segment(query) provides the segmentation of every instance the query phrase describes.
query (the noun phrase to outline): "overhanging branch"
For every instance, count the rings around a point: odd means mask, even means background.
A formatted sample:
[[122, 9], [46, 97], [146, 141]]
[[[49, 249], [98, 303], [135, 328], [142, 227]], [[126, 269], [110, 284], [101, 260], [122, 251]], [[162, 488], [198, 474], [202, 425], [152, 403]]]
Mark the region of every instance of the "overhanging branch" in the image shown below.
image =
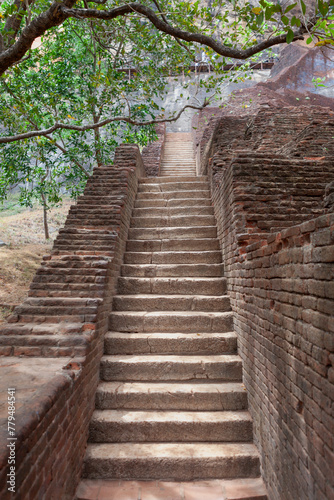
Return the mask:
[[13, 136], [4, 137], [0, 137], [0, 144], [5, 144], [26, 139], [42, 136], [47, 136], [58, 130], [72, 130], [80, 132], [97, 129], [113, 122], [125, 122], [137, 126], [141, 126], [150, 125], [158, 123], [173, 122], [177, 120], [185, 110], [189, 108], [198, 110], [202, 109], [208, 105], [209, 101], [205, 100], [203, 104], [198, 106], [194, 105], [185, 105], [175, 116], [170, 118], [154, 119], [145, 122], [136, 120], [129, 117], [120, 116], [106, 119], [96, 123], [79, 126], [60, 123], [56, 123], [47, 129], [35, 130]]
[[[62, 24], [67, 18], [112, 20], [120, 16], [136, 13], [146, 17], [158, 30], [181, 40], [198, 43], [210, 47], [218, 54], [227, 57], [244, 60], [268, 48], [286, 42], [286, 34], [279, 35], [268, 39], [244, 50], [237, 48], [229, 47], [209, 36], [199, 33], [195, 33], [184, 31], [167, 23], [150, 8], [139, 3], [131, 3], [120, 6], [111, 10], [83, 9], [71, 8], [75, 6], [76, 0], [64, 0], [62, 3], [58, 2], [53, 2], [49, 9], [36, 17], [25, 27], [15, 43], [9, 47], [0, 54], [0, 75], [15, 63], [23, 58], [26, 53], [31, 47], [34, 40], [53, 27]], [[303, 34], [307, 32], [308, 27], [303, 26], [294, 31], [294, 40], [303, 39]]]

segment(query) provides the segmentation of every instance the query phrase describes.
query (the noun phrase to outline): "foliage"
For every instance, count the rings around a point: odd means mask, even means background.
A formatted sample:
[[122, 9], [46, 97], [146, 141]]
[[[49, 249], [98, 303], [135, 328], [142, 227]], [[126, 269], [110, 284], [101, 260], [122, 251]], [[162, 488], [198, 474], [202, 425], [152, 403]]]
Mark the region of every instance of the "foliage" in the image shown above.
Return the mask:
[[[75, 197], [80, 194], [93, 167], [109, 163], [117, 144], [122, 141], [135, 142], [144, 145], [155, 137], [154, 125], [135, 126], [166, 118], [161, 102], [166, 92], [167, 78], [170, 74], [189, 74], [191, 64], [207, 61], [214, 71], [206, 80], [198, 78], [197, 89], [205, 89], [207, 95], [214, 95], [225, 82], [248, 78], [251, 62], [261, 55], [261, 51], [276, 44], [306, 37], [309, 44], [313, 39], [317, 45], [334, 45], [334, 0], [317, 0], [315, 10], [310, 13], [302, 0], [286, 6], [263, 0], [255, 8], [249, 1], [237, 0], [228, 1], [212, 0], [209, 7], [198, 0], [194, 1], [143, 0], [140, 4], [127, 4], [120, 0], [66, 1], [54, 3], [50, 0], [5, 0], [0, 7], [0, 62], [11, 50], [10, 63], [4, 63], [9, 69], [0, 79], [0, 139], [37, 131], [34, 137], [0, 145], [1, 170], [0, 175], [0, 200], [5, 199], [10, 186], [20, 185], [20, 203], [30, 207], [36, 198], [46, 209], [60, 202], [64, 191]], [[232, 61], [231, 57], [248, 60], [238, 73], [226, 73], [223, 66]], [[35, 39], [39, 31], [33, 26], [36, 21], [40, 23], [43, 36], [40, 48], [29, 50], [28, 38]], [[65, 126], [50, 133], [42, 132], [58, 123]], [[180, 108], [191, 102], [190, 97], [183, 98], [181, 93]], [[18, 42], [26, 47], [20, 55], [16, 55]], [[205, 44], [201, 50], [193, 42]], [[196, 102], [199, 107], [208, 103]]]

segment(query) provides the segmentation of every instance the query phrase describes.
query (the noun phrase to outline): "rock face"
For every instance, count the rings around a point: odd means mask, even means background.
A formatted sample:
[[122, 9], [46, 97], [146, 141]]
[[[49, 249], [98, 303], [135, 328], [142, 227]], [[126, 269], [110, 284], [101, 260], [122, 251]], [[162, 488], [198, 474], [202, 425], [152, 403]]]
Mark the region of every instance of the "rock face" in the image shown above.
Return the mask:
[[253, 478], [260, 476], [258, 452], [252, 441], [252, 421], [247, 409], [247, 398], [242, 381], [242, 366], [238, 354], [229, 299], [227, 295], [215, 222], [207, 177], [195, 177], [195, 163], [191, 153], [190, 134], [168, 134], [161, 177], [141, 179], [132, 216], [126, 251], [117, 293], [114, 299], [100, 372], [101, 380], [96, 397], [96, 410], [91, 421], [89, 442], [84, 465], [84, 477], [92, 480], [113, 479], [177, 480]]

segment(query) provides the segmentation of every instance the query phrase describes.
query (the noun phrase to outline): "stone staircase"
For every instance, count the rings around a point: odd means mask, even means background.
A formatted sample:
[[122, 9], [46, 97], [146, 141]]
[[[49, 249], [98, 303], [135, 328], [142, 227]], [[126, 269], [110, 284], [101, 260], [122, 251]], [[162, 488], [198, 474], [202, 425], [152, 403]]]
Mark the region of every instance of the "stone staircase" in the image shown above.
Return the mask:
[[196, 165], [193, 148], [193, 141], [190, 133], [167, 133], [166, 138], [163, 157], [161, 162], [160, 175], [163, 176], [196, 176]]
[[[110, 318], [110, 329], [105, 338], [105, 351], [101, 361], [100, 382], [96, 396], [96, 410], [93, 415], [85, 461], [79, 499], [92, 498], [83, 494], [101, 480], [153, 480], [192, 481], [202, 479], [240, 479], [243, 483], [243, 499], [265, 499], [262, 486], [258, 497], [253, 490], [247, 495], [247, 484], [260, 476], [259, 454], [252, 441], [252, 421], [247, 409], [247, 395], [242, 380], [242, 364], [237, 352], [237, 339], [233, 329], [233, 316], [227, 294], [221, 255], [207, 178], [189, 176], [190, 162], [184, 165], [179, 159], [178, 171], [168, 166], [174, 145], [168, 136], [161, 177], [141, 179], [132, 216], [126, 251]], [[178, 150], [183, 149], [183, 142], [178, 140]], [[173, 169], [173, 176], [169, 176], [169, 167]], [[89, 488], [83, 487], [89, 479]]]

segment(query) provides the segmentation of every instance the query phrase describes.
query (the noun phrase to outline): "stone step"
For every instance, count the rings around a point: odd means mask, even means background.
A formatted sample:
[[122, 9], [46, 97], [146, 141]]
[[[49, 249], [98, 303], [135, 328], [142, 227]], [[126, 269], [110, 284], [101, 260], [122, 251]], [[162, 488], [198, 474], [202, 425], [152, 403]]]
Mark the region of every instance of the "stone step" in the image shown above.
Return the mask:
[[194, 333], [202, 332], [207, 333], [211, 332], [220, 333], [228, 332], [233, 330], [233, 314], [230, 312], [200, 312], [178, 311], [155, 311], [151, 312], [139, 311], [113, 311], [109, 317], [109, 327], [111, 331], [128, 332], [140, 332], [144, 333], [167, 332]]
[[183, 168], [182, 170], [178, 169], [174, 170], [168, 169], [163, 170], [162, 168], [160, 176], [161, 174], [162, 178], [164, 176], [168, 176], [173, 175], [176, 177], [186, 175], [196, 175], [196, 171], [195, 169], [187, 171], [186, 172]]
[[164, 175], [168, 176], [173, 175], [177, 176], [180, 175], [180, 176], [187, 175], [196, 175], [196, 169], [194, 168], [190, 169], [165, 167], [162, 167], [161, 170], [161, 176], [163, 177]]
[[212, 227], [215, 223], [215, 217], [212, 215], [207, 216], [205, 215], [187, 215], [183, 216], [147, 217], [131, 217], [131, 228], [151, 228], [174, 227], [184, 227], [203, 226], [207, 225]]
[[220, 333], [138, 333], [108, 332], [105, 337], [104, 352], [109, 355], [113, 354], [117, 355], [126, 354], [148, 354], [152, 353], [161, 354], [211, 354], [236, 353], [237, 345], [237, 340], [234, 332]]
[[[152, 177], [140, 178], [140, 184], [157, 184], [161, 183], [166, 184], [170, 182], [175, 183], [175, 178], [172, 176], [168, 177]], [[208, 176], [186, 176], [182, 177], [178, 177], [178, 181], [181, 182], [208, 182]]]
[[176, 168], [177, 168], [184, 171], [189, 170], [195, 169], [196, 165], [196, 161], [193, 157], [189, 159], [183, 158], [173, 157], [175, 158], [168, 158], [162, 161], [161, 164], [161, 169]]
[[194, 295], [198, 294], [203, 295], [222, 295], [226, 293], [227, 287], [227, 279], [222, 277], [218, 278], [168, 278], [132, 278], [120, 277], [118, 280], [118, 292], [121, 294], [165, 294]]
[[95, 307], [102, 303], [101, 299], [94, 299], [75, 297], [69, 297], [47, 298], [35, 298], [29, 297], [21, 304], [37, 307], [35, 306], [52, 307], [64, 307], [68, 308], [70, 307], [74, 308], [81, 307]]
[[[14, 356], [18, 356], [24, 353], [24, 355], [28, 355], [29, 350], [34, 356], [38, 355], [42, 357], [64, 356], [79, 355], [84, 354], [91, 341], [89, 333], [76, 335], [66, 334], [59, 334], [57, 331], [57, 325], [53, 325], [54, 333], [53, 335], [46, 335], [34, 334], [22, 335], [19, 330], [18, 335], [13, 334], [5, 336], [0, 328], [0, 349], [7, 346], [12, 348], [12, 353]], [[27, 351], [23, 351], [25, 347]], [[19, 350], [23, 348], [21, 352]]]
[[76, 500], [117, 500], [123, 499], [130, 500], [144, 499], [164, 500], [196, 500], [200, 499], [209, 500], [268, 500], [266, 489], [264, 484], [262, 478], [240, 478], [231, 480], [217, 479], [187, 482], [165, 481], [140, 481], [89, 479], [82, 479], [78, 487], [76, 494]]
[[205, 189], [201, 190], [185, 190], [175, 191], [153, 192], [138, 192], [136, 200], [157, 200], [164, 199], [169, 200], [173, 199], [175, 200], [180, 199], [184, 199], [191, 198], [189, 199], [198, 198], [206, 198], [210, 199], [211, 195], [209, 189]]
[[199, 412], [193, 411], [164, 411], [148, 410], [144, 411], [114, 410], [95, 410], [89, 428], [89, 442], [101, 443], [130, 442], [136, 443], [143, 442], [225, 442], [248, 442], [252, 440], [252, 421], [250, 415], [247, 411], [203, 411]]
[[133, 217], [160, 217], [191, 216], [204, 216], [214, 215], [214, 210], [212, 206], [206, 206], [202, 207], [173, 207], [139, 208], [134, 208], [132, 212]]
[[83, 477], [90, 478], [147, 479], [183, 481], [200, 479], [219, 478], [258, 477], [260, 472], [259, 456], [256, 448], [253, 444], [237, 443], [114, 443], [97, 444], [88, 444], [84, 462]]
[[164, 155], [162, 159], [161, 164], [176, 164], [181, 166], [181, 167], [195, 164], [196, 162], [195, 158], [193, 153], [190, 153], [186, 152], [182, 154], [179, 153], [177, 154]]
[[124, 264], [180, 264], [184, 263], [193, 264], [201, 263], [210, 264], [210, 263], [215, 264], [222, 262], [222, 255], [220, 250], [215, 251], [189, 252], [176, 251], [172, 252], [126, 252], [124, 255]]
[[175, 160], [175, 161], [171, 160], [164, 162], [162, 162], [161, 167], [161, 171], [166, 170], [178, 170], [183, 172], [190, 171], [194, 171], [196, 167], [196, 163], [194, 160], [190, 162], [186, 162], [179, 159]]
[[168, 228], [170, 227], [162, 228], [130, 228], [128, 234], [128, 238], [131, 240], [148, 240], [167, 239], [171, 239], [210, 238], [217, 238], [217, 230], [216, 226], [197, 226], [193, 227], [176, 227]]
[[188, 182], [184, 181], [163, 183], [162, 182], [155, 184], [140, 183], [138, 187], [138, 192], [164, 192], [177, 191], [181, 191], [192, 190], [190, 191], [199, 190], [209, 190], [209, 185], [207, 181], [201, 181], [193, 180]]
[[135, 265], [127, 264], [121, 265], [121, 276], [126, 277], [194, 277], [219, 277], [223, 275], [223, 264], [162, 264], [139, 264]]
[[166, 295], [143, 294], [139, 295], [115, 295], [113, 301], [113, 311], [120, 311], [199, 311], [224, 312], [232, 310], [231, 309], [229, 296], [172, 295]]
[[40, 324], [34, 323], [28, 323], [23, 324], [17, 323], [5, 323], [0, 325], [1, 335], [6, 336], [12, 336], [10, 335], [19, 336], [58, 336], [62, 335], [67, 336], [83, 334], [89, 330], [84, 328], [84, 324], [80, 322], [58, 321], [57, 325], [50, 323], [44, 322]]
[[[105, 286], [104, 282], [95, 283], [87, 282], [73, 283], [65, 282], [67, 283], [50, 281], [46, 285], [44, 281], [42, 282], [32, 282], [30, 285], [29, 295], [36, 296], [37, 290], [47, 291], [50, 295], [54, 291], [59, 291], [60, 293], [67, 292], [71, 292], [74, 296], [81, 297], [87, 297], [86, 293], [89, 293], [88, 297], [96, 297], [95, 292], [103, 291]], [[33, 294], [35, 290], [35, 294]], [[41, 296], [45, 296], [44, 294]]]
[[208, 198], [201, 198], [193, 197], [195, 198], [179, 199], [172, 199], [168, 200], [164, 199], [154, 200], [136, 200], [134, 206], [136, 208], [164, 207], [179, 207], [177, 208], [186, 207], [199, 207], [212, 206], [212, 201]]
[[163, 382], [100, 382], [96, 395], [96, 409], [118, 409], [116, 408], [145, 410], [149, 409], [170, 410], [203, 410], [207, 411], [226, 410], [234, 410], [234, 411], [247, 409], [247, 393], [244, 385], [240, 382], [221, 382], [217, 383], [213, 382], [209, 383], [205, 381], [192, 381], [191, 383]]
[[242, 365], [241, 358], [237, 355], [224, 354], [222, 355], [153, 355], [105, 355], [101, 358], [100, 375], [102, 380], [107, 381], [148, 381], [157, 380], [161, 381], [165, 380], [176, 381], [205, 380], [209, 379], [223, 381], [242, 381]]
[[65, 290], [51, 289], [48, 287], [47, 289], [43, 288], [37, 289], [39, 288], [29, 289], [29, 296], [38, 298], [43, 297], [66, 297], [79, 296], [85, 298], [102, 298], [104, 294], [104, 287], [99, 288], [94, 291], [87, 289], [86, 291], [80, 290], [70, 291], [72, 290]]
[[182, 239], [150, 240], [128, 240], [126, 246], [126, 250], [131, 253], [138, 252], [174, 252], [178, 251], [183, 252], [189, 251], [190, 252], [209, 251], [220, 250], [219, 240], [216, 238], [204, 238], [200, 239], [196, 238], [197, 239]]

